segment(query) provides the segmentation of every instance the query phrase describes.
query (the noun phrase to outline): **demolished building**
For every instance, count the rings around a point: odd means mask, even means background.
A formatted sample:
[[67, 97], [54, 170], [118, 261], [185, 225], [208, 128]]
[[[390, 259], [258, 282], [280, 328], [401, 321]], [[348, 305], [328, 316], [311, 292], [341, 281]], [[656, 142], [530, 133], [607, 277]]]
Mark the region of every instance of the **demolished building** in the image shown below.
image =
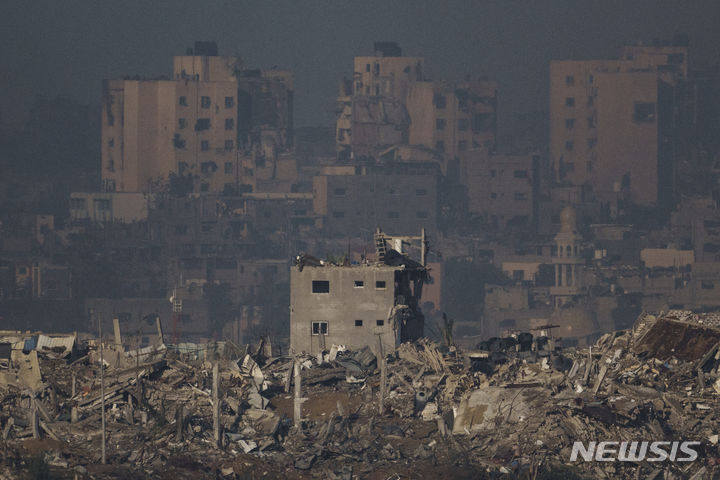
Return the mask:
[[427, 276], [427, 270], [424, 264], [415, 261], [394, 249], [386, 250], [386, 237], [379, 231], [375, 236], [378, 245], [377, 262], [335, 264], [306, 256], [299, 257], [296, 265], [291, 268], [291, 351], [298, 353], [302, 352], [315, 354], [330, 348], [333, 344], [359, 348], [381, 342], [385, 351], [390, 351], [402, 342], [417, 339], [423, 336], [424, 322], [419, 306], [423, 283]]

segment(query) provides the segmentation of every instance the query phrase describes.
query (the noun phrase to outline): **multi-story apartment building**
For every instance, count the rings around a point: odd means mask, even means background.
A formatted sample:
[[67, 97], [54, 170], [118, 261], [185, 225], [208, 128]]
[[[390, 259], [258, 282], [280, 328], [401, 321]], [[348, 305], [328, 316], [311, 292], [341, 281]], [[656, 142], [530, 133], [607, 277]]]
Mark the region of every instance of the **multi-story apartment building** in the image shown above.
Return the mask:
[[687, 48], [675, 46], [650, 47], [644, 46], [629, 46], [622, 49], [620, 60], [574, 60], [552, 61], [550, 71], [550, 156], [559, 182], [574, 185], [590, 185], [599, 201], [612, 206], [622, 199], [641, 206], [659, 206], [672, 198], [674, 185], [674, 173], [673, 169], [677, 132], [682, 110], [688, 107], [682, 98], [682, 87], [687, 75]]
[[539, 165], [539, 156], [529, 154], [517, 155], [493, 153], [486, 148], [479, 148], [460, 153], [460, 180], [466, 189], [468, 201], [467, 209], [471, 217], [480, 218], [485, 223], [495, 228], [520, 227], [528, 227], [537, 221], [540, 182]]
[[370, 240], [377, 227], [393, 234], [404, 234], [425, 228], [431, 233], [437, 230], [439, 196], [438, 195], [439, 172], [436, 164], [401, 164], [385, 168], [368, 168], [358, 174], [320, 175], [314, 177], [313, 184], [314, 211], [318, 219], [318, 225], [328, 236], [336, 238], [355, 237]]
[[496, 83], [485, 80], [455, 82], [427, 81], [423, 77], [424, 61], [423, 57], [403, 57], [397, 43], [375, 43], [375, 56], [355, 57], [353, 78], [341, 81], [336, 128], [338, 160], [345, 161], [372, 157], [378, 159], [386, 148], [397, 145], [417, 145], [438, 151], [444, 159], [452, 159], [461, 151], [482, 146], [494, 149], [496, 134]]
[[496, 109], [497, 87], [495, 82], [480, 80], [457, 82], [417, 82], [411, 85], [406, 102], [409, 116], [411, 120], [409, 131], [409, 143], [413, 145], [422, 145], [436, 150], [448, 158], [452, 158], [469, 149], [483, 147], [494, 150], [496, 138]]
[[217, 56], [217, 45], [212, 42], [196, 42], [195, 48], [186, 55], [174, 57], [172, 78], [151, 80], [129, 79], [105, 81], [103, 85], [102, 120], [102, 182], [104, 191], [139, 192], [153, 192], [171, 189], [200, 192], [235, 192], [252, 191], [254, 183], [254, 170], [274, 161], [278, 153], [290, 148], [292, 143], [293, 81], [291, 72], [274, 70], [266, 71], [244, 69], [241, 58]]

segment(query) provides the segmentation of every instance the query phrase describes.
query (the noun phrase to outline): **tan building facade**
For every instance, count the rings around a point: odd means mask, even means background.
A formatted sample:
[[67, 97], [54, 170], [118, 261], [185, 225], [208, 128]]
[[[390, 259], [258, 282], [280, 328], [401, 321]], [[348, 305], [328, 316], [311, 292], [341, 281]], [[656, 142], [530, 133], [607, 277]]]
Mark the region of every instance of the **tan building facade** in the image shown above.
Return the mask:
[[[278, 154], [290, 148], [292, 135], [292, 73], [283, 71], [244, 70], [240, 58], [215, 56], [214, 52], [200, 51], [197, 55], [175, 56], [172, 80], [106, 80], [103, 85], [102, 120], [102, 182], [104, 190], [112, 192], [157, 192], [175, 188], [199, 192], [233, 192], [252, 191], [254, 184], [254, 169], [275, 161]], [[169, 177], [185, 179], [173, 184]]]
[[539, 157], [535, 155], [516, 155], [492, 153], [486, 148], [478, 148], [460, 153], [460, 179], [466, 189], [468, 201], [468, 213], [475, 218], [481, 218], [483, 222], [496, 228], [517, 227], [526, 227], [536, 221], [539, 190]]
[[672, 159], [668, 158], [669, 152], [659, 150], [666, 138], [664, 133], [675, 120], [672, 113], [665, 110], [663, 104], [671, 101], [676, 83], [687, 76], [687, 47], [658, 47], [630, 46], [623, 49], [619, 60], [576, 60], [552, 61], [550, 69], [550, 157], [558, 182], [573, 185], [591, 185], [596, 196], [602, 202], [611, 203], [623, 198], [641, 206], [657, 206], [662, 193], [672, 186]]
[[423, 75], [425, 60], [421, 57], [403, 57], [397, 43], [375, 43], [375, 56], [355, 57], [353, 78], [341, 81], [337, 105], [336, 137], [338, 158], [342, 162], [371, 157], [378, 159], [387, 148], [398, 145], [413, 145], [435, 150], [444, 157], [443, 170], [448, 159], [453, 159], [459, 152], [483, 146], [492, 150], [495, 145], [497, 84], [483, 79], [458, 82], [426, 81]]

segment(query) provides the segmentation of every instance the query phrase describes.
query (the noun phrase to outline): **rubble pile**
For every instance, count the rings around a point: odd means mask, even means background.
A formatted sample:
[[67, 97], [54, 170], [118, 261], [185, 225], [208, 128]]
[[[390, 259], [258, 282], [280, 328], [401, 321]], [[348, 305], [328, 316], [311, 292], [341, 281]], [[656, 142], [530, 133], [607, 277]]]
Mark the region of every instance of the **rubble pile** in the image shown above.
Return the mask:
[[[539, 473], [562, 468], [564, 478], [709, 478], [720, 459], [717, 431], [720, 387], [720, 330], [691, 317], [670, 313], [658, 316], [642, 314], [633, 329], [604, 335], [592, 347], [559, 348], [557, 340], [525, 334], [489, 340], [470, 352], [424, 340], [399, 345], [396, 350], [378, 355], [369, 346], [355, 352], [336, 345], [316, 356], [274, 356], [267, 341], [255, 348], [217, 349], [214, 359], [160, 346], [142, 356], [125, 351], [116, 344], [103, 347], [101, 363], [98, 342], [64, 348], [14, 349], [5, 365], [0, 364], [0, 478], [19, 478], [39, 461], [53, 472], [83, 478], [399, 478], [508, 478], [538, 478]], [[589, 442], [699, 441], [697, 461], [619, 462], [570, 461], [574, 442]], [[102, 463], [102, 407], [105, 411], [106, 461]]]

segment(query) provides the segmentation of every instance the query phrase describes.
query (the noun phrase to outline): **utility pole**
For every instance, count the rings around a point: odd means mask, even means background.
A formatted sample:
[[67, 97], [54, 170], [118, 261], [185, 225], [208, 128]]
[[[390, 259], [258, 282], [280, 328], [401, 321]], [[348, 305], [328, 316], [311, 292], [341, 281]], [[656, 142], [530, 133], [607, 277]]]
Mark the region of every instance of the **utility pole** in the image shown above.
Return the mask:
[[102, 314], [98, 315], [100, 344], [100, 365], [101, 387], [101, 424], [102, 428], [101, 441], [102, 441], [101, 450], [102, 458], [101, 463], [106, 464], [106, 433], [105, 410], [105, 400], [104, 377], [104, 358], [102, 332]]
[[217, 446], [221, 446], [220, 423], [220, 409], [219, 386], [219, 363], [216, 361], [213, 366], [212, 394], [213, 410], [213, 428], [214, 440]]
[[382, 415], [384, 411], [384, 399], [386, 391], [387, 375], [385, 357], [383, 350], [382, 339], [381, 334], [377, 334], [377, 362], [380, 369], [381, 376], [380, 380], [379, 403], [379, 414]]

